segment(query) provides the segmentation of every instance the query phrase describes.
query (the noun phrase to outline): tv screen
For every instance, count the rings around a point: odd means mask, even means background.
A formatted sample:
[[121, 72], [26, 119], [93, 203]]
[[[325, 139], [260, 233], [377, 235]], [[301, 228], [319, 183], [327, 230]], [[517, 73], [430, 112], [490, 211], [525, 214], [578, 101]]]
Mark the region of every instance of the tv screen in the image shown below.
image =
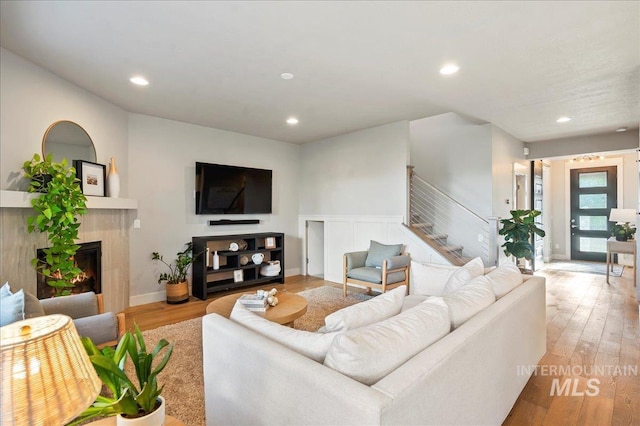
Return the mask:
[[263, 214], [272, 212], [272, 170], [267, 170], [196, 162], [196, 204], [195, 208], [196, 214]]

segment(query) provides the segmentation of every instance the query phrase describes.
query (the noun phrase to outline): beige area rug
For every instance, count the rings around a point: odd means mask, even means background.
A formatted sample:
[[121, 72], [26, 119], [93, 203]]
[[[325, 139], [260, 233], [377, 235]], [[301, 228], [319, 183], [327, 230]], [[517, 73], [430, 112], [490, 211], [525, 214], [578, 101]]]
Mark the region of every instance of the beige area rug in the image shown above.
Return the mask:
[[[201, 317], [175, 324], [161, 327], [143, 332], [148, 349], [153, 347], [162, 337], [175, 345], [173, 354], [169, 363], [158, 379], [159, 384], [164, 386], [163, 396], [165, 397], [167, 414], [176, 417], [189, 426], [205, 426], [204, 394], [202, 366], [202, 344]], [[324, 319], [327, 315], [344, 307], [352, 305], [373, 297], [360, 293], [349, 293], [346, 299], [342, 297], [342, 289], [326, 286], [297, 293], [308, 300], [308, 312], [302, 317], [295, 321], [295, 328], [314, 332], [324, 324]]]

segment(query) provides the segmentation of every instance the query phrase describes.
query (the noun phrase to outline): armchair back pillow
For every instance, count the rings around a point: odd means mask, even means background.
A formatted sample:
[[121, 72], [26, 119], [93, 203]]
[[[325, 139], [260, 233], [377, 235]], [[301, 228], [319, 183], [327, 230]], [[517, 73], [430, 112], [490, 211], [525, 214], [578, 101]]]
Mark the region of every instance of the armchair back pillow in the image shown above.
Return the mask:
[[365, 267], [374, 267], [381, 268], [382, 264], [385, 259], [399, 255], [401, 253], [403, 246], [402, 244], [390, 245], [385, 245], [372, 240], [371, 239], [370, 245], [365, 263]]

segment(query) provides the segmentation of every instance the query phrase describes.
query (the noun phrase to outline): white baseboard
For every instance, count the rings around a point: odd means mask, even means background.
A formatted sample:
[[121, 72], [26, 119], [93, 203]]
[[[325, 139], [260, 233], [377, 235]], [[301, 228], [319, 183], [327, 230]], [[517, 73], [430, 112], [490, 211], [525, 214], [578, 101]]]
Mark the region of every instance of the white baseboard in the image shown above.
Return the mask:
[[301, 273], [301, 268], [293, 268], [291, 269], [286, 269], [285, 272], [285, 277], [300, 275]]
[[166, 291], [160, 291], [158, 292], [148, 293], [140, 295], [130, 296], [129, 301], [129, 306], [134, 306], [146, 304], [161, 301], [166, 301]]

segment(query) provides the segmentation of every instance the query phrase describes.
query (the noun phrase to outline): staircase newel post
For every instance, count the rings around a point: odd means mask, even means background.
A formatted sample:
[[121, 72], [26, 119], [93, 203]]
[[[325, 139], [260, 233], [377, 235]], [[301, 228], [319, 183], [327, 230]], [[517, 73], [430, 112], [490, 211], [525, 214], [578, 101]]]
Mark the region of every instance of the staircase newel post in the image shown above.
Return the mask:
[[499, 221], [500, 217], [489, 217], [487, 218], [489, 225], [489, 233], [488, 256], [488, 260], [489, 266], [498, 266], [499, 262], [499, 246], [498, 241]]
[[405, 225], [410, 227], [411, 223], [411, 211], [412, 197], [411, 192], [412, 182], [414, 171], [414, 166], [410, 165], [407, 165], [406, 194], [406, 208]]

